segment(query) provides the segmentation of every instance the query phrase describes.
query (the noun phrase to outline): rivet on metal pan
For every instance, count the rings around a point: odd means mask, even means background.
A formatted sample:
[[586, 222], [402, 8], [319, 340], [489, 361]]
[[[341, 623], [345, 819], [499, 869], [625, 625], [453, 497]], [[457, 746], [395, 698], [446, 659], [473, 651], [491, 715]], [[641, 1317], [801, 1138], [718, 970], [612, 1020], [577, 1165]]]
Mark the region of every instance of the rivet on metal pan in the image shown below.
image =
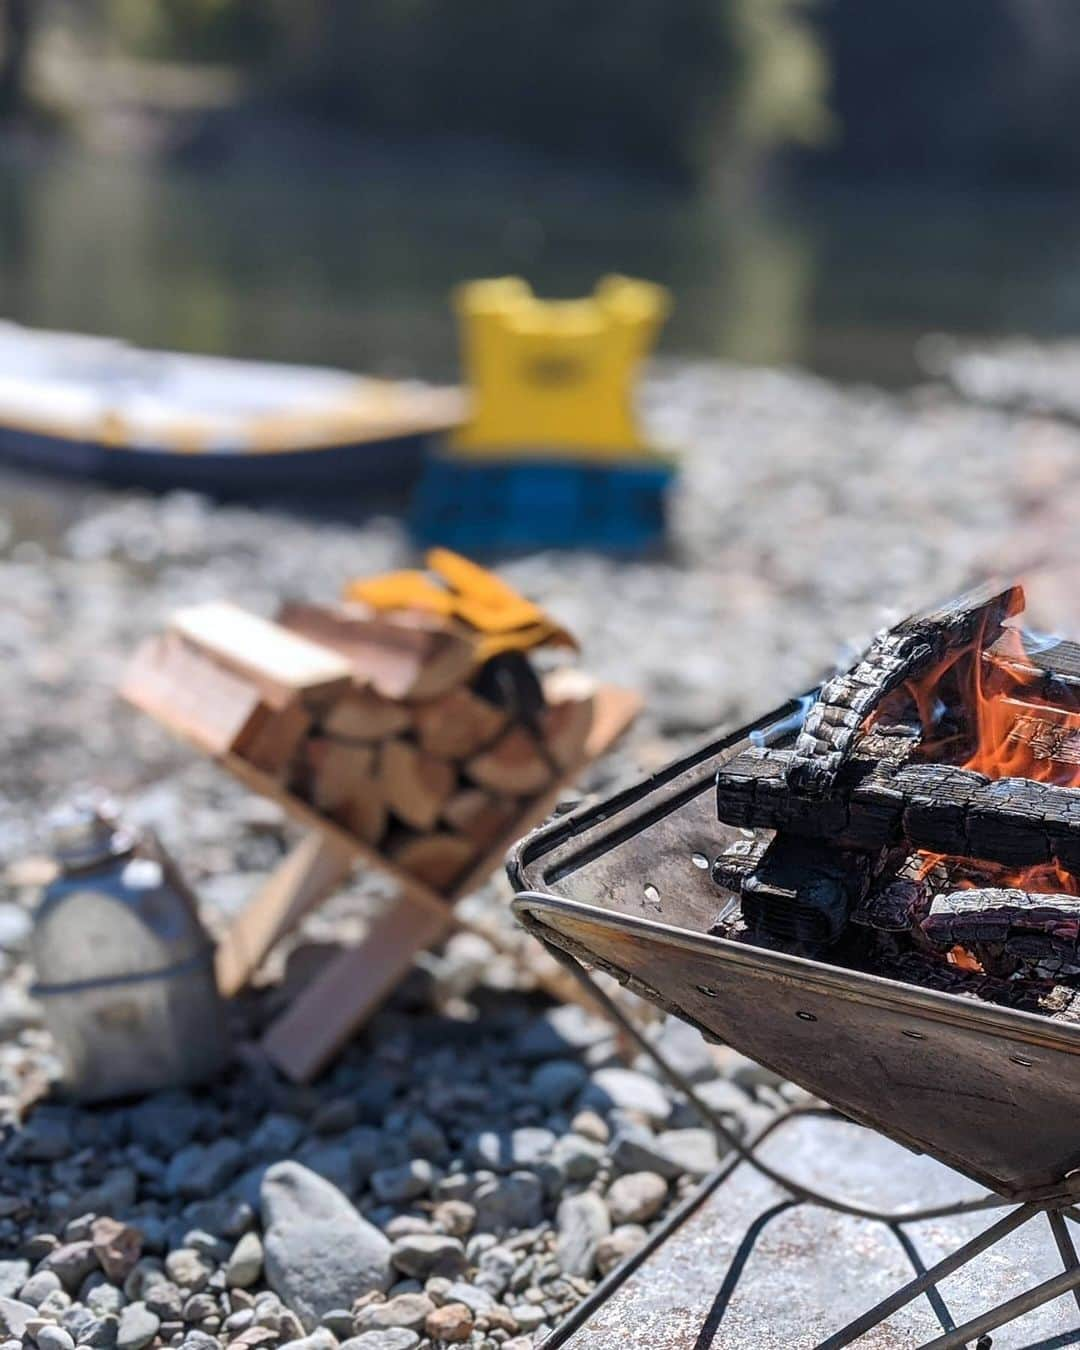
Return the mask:
[[1015, 1054], [1009, 1057], [1010, 1061], [1024, 1067], [1033, 1067], [1034, 1061], [1022, 1055]]
[[708, 997], [713, 998], [718, 997], [717, 991], [714, 989], [706, 985], [697, 985], [696, 987], [699, 992]]
[[810, 1022], [815, 1022], [818, 1020], [816, 1015], [806, 1011], [798, 1010], [795, 1015], [802, 1020]]
[[707, 869], [709, 866], [709, 861], [706, 855], [700, 852], [696, 852], [691, 855], [691, 860], [694, 866], [700, 869]]
[[902, 1035], [913, 1040], [926, 1040], [924, 1034], [915, 1030], [906, 1029], [902, 1030]]

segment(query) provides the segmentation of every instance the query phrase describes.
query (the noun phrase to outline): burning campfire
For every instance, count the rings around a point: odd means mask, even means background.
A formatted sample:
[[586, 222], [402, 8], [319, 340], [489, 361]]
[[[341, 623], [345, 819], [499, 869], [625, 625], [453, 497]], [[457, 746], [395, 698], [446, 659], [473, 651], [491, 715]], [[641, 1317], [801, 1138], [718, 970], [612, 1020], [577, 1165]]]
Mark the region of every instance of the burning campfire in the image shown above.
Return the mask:
[[1080, 645], [1027, 634], [1016, 621], [1025, 604], [1021, 587], [970, 595], [936, 612], [911, 617], [877, 638], [856, 665], [823, 686], [804, 716], [775, 726], [721, 769], [716, 780], [719, 820], [743, 828], [745, 836], [714, 860], [713, 877], [727, 898], [712, 931], [719, 935], [898, 978], [1080, 1022], [1080, 746]]

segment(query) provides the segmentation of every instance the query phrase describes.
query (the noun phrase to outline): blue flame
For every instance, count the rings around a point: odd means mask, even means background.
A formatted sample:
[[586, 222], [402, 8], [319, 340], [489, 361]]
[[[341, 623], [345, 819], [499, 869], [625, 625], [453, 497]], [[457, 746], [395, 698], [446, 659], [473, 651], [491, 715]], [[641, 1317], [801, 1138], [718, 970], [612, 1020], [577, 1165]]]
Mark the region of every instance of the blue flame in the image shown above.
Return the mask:
[[802, 727], [809, 711], [816, 701], [820, 691], [816, 690], [812, 693], [799, 697], [797, 707], [788, 716], [762, 728], [756, 728], [749, 732], [748, 739], [753, 746], [760, 749], [773, 744], [792, 732], [798, 732]]

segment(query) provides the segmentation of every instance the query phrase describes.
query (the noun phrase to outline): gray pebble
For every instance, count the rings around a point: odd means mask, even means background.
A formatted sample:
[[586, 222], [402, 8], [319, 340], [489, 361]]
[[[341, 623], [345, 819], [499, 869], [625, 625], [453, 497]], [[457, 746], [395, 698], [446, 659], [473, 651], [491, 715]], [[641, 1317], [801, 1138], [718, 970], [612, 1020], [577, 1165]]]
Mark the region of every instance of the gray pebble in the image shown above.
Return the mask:
[[543, 1185], [533, 1173], [522, 1171], [481, 1184], [475, 1191], [472, 1202], [476, 1211], [476, 1224], [478, 1229], [500, 1235], [510, 1231], [533, 1227], [542, 1221], [543, 1213]]
[[29, 1261], [21, 1259], [0, 1260], [0, 1297], [15, 1297], [30, 1275], [30, 1265]]
[[651, 1172], [628, 1173], [614, 1181], [609, 1189], [606, 1199], [612, 1222], [616, 1225], [644, 1222], [653, 1217], [663, 1206], [666, 1201], [668, 1192], [667, 1184], [661, 1176]]
[[590, 1084], [582, 1094], [581, 1105], [607, 1113], [614, 1107], [640, 1112], [655, 1124], [666, 1122], [672, 1111], [671, 1101], [657, 1082], [645, 1074], [622, 1068], [602, 1068], [592, 1074]]
[[412, 1292], [388, 1299], [385, 1303], [372, 1303], [361, 1309], [355, 1314], [355, 1328], [358, 1333], [366, 1331], [400, 1327], [417, 1332], [422, 1330], [427, 1316], [436, 1306], [426, 1293]]
[[420, 1235], [404, 1236], [393, 1243], [391, 1259], [394, 1266], [406, 1275], [421, 1279], [434, 1275], [452, 1277], [460, 1273], [465, 1268], [465, 1252], [462, 1244], [458, 1239], [441, 1235]]
[[59, 1276], [53, 1271], [45, 1269], [34, 1273], [21, 1287], [18, 1297], [24, 1303], [37, 1308], [50, 1293], [61, 1290], [62, 1286]]
[[532, 1074], [529, 1085], [531, 1094], [544, 1108], [553, 1109], [564, 1105], [581, 1090], [588, 1078], [587, 1071], [577, 1060], [552, 1060], [538, 1067]]
[[180, 1247], [166, 1254], [164, 1265], [167, 1275], [180, 1288], [196, 1294], [207, 1285], [214, 1268], [209, 1264], [200, 1252], [194, 1248]]
[[370, 1178], [370, 1184], [377, 1198], [385, 1203], [404, 1203], [428, 1193], [440, 1174], [429, 1160], [417, 1158], [403, 1166], [375, 1171]]
[[160, 1318], [146, 1307], [145, 1303], [135, 1302], [126, 1306], [121, 1312], [116, 1342], [117, 1350], [141, 1350], [152, 1342], [157, 1335], [160, 1325]]
[[592, 1275], [598, 1243], [612, 1231], [607, 1205], [601, 1197], [587, 1191], [563, 1200], [559, 1206], [557, 1217], [557, 1258], [562, 1270], [571, 1275], [586, 1277]]
[[70, 1333], [62, 1327], [54, 1324], [47, 1324], [37, 1331], [34, 1338], [40, 1350], [74, 1350], [75, 1342]]
[[248, 1232], [241, 1237], [229, 1257], [225, 1269], [226, 1284], [231, 1288], [246, 1288], [257, 1282], [262, 1272], [263, 1260], [263, 1248], [261, 1239], [256, 1232]]
[[414, 1332], [399, 1327], [385, 1330], [369, 1331], [343, 1342], [340, 1350], [413, 1350], [420, 1344], [420, 1337]]
[[264, 1263], [267, 1282], [310, 1332], [323, 1312], [349, 1305], [368, 1291], [385, 1289], [390, 1281], [390, 1245], [385, 1236], [360, 1216], [342, 1193], [325, 1180], [295, 1162], [281, 1162], [269, 1168], [261, 1186], [264, 1233]]

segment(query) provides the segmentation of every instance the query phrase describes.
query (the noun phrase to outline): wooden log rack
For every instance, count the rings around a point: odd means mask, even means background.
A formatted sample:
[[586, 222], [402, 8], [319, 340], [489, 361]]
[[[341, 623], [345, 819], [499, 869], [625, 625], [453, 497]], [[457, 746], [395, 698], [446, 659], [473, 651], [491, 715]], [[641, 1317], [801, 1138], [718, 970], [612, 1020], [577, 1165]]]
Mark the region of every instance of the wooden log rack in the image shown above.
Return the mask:
[[[319, 1074], [407, 972], [418, 952], [440, 942], [454, 926], [467, 927], [499, 947], [502, 937], [490, 926], [462, 922], [454, 906], [498, 870], [510, 845], [547, 817], [566, 788], [628, 728], [642, 706], [638, 694], [610, 685], [593, 686], [588, 722], [564, 698], [581, 673], [560, 669], [534, 725], [534, 738], [490, 704], [481, 706], [461, 681], [460, 663], [438, 652], [448, 688], [430, 688], [431, 656], [417, 665], [423, 697], [406, 708], [399, 726], [386, 693], [357, 681], [356, 624], [320, 643], [311, 639], [311, 625], [277, 626], [226, 606], [209, 606], [175, 616], [169, 631], [138, 651], [121, 688], [126, 698], [261, 795], [277, 803], [305, 832], [225, 933], [216, 952], [217, 978], [223, 995], [234, 996], [248, 984], [274, 946], [339, 887], [358, 864], [390, 878], [396, 892], [357, 945], [341, 949], [268, 1027], [261, 1043], [271, 1061], [293, 1081], [309, 1081]], [[555, 966], [539, 982], [559, 999], [576, 998], [579, 986]], [[405, 661], [398, 651], [389, 675], [404, 690]], [[334, 736], [373, 728], [371, 746]], [[459, 754], [460, 781], [437, 751]], [[372, 787], [369, 811], [357, 789], [369, 781]], [[548, 772], [538, 772], [537, 743], [547, 758]], [[500, 798], [497, 791], [513, 780], [516, 794]], [[337, 801], [338, 783], [349, 784], [345, 800]]]

